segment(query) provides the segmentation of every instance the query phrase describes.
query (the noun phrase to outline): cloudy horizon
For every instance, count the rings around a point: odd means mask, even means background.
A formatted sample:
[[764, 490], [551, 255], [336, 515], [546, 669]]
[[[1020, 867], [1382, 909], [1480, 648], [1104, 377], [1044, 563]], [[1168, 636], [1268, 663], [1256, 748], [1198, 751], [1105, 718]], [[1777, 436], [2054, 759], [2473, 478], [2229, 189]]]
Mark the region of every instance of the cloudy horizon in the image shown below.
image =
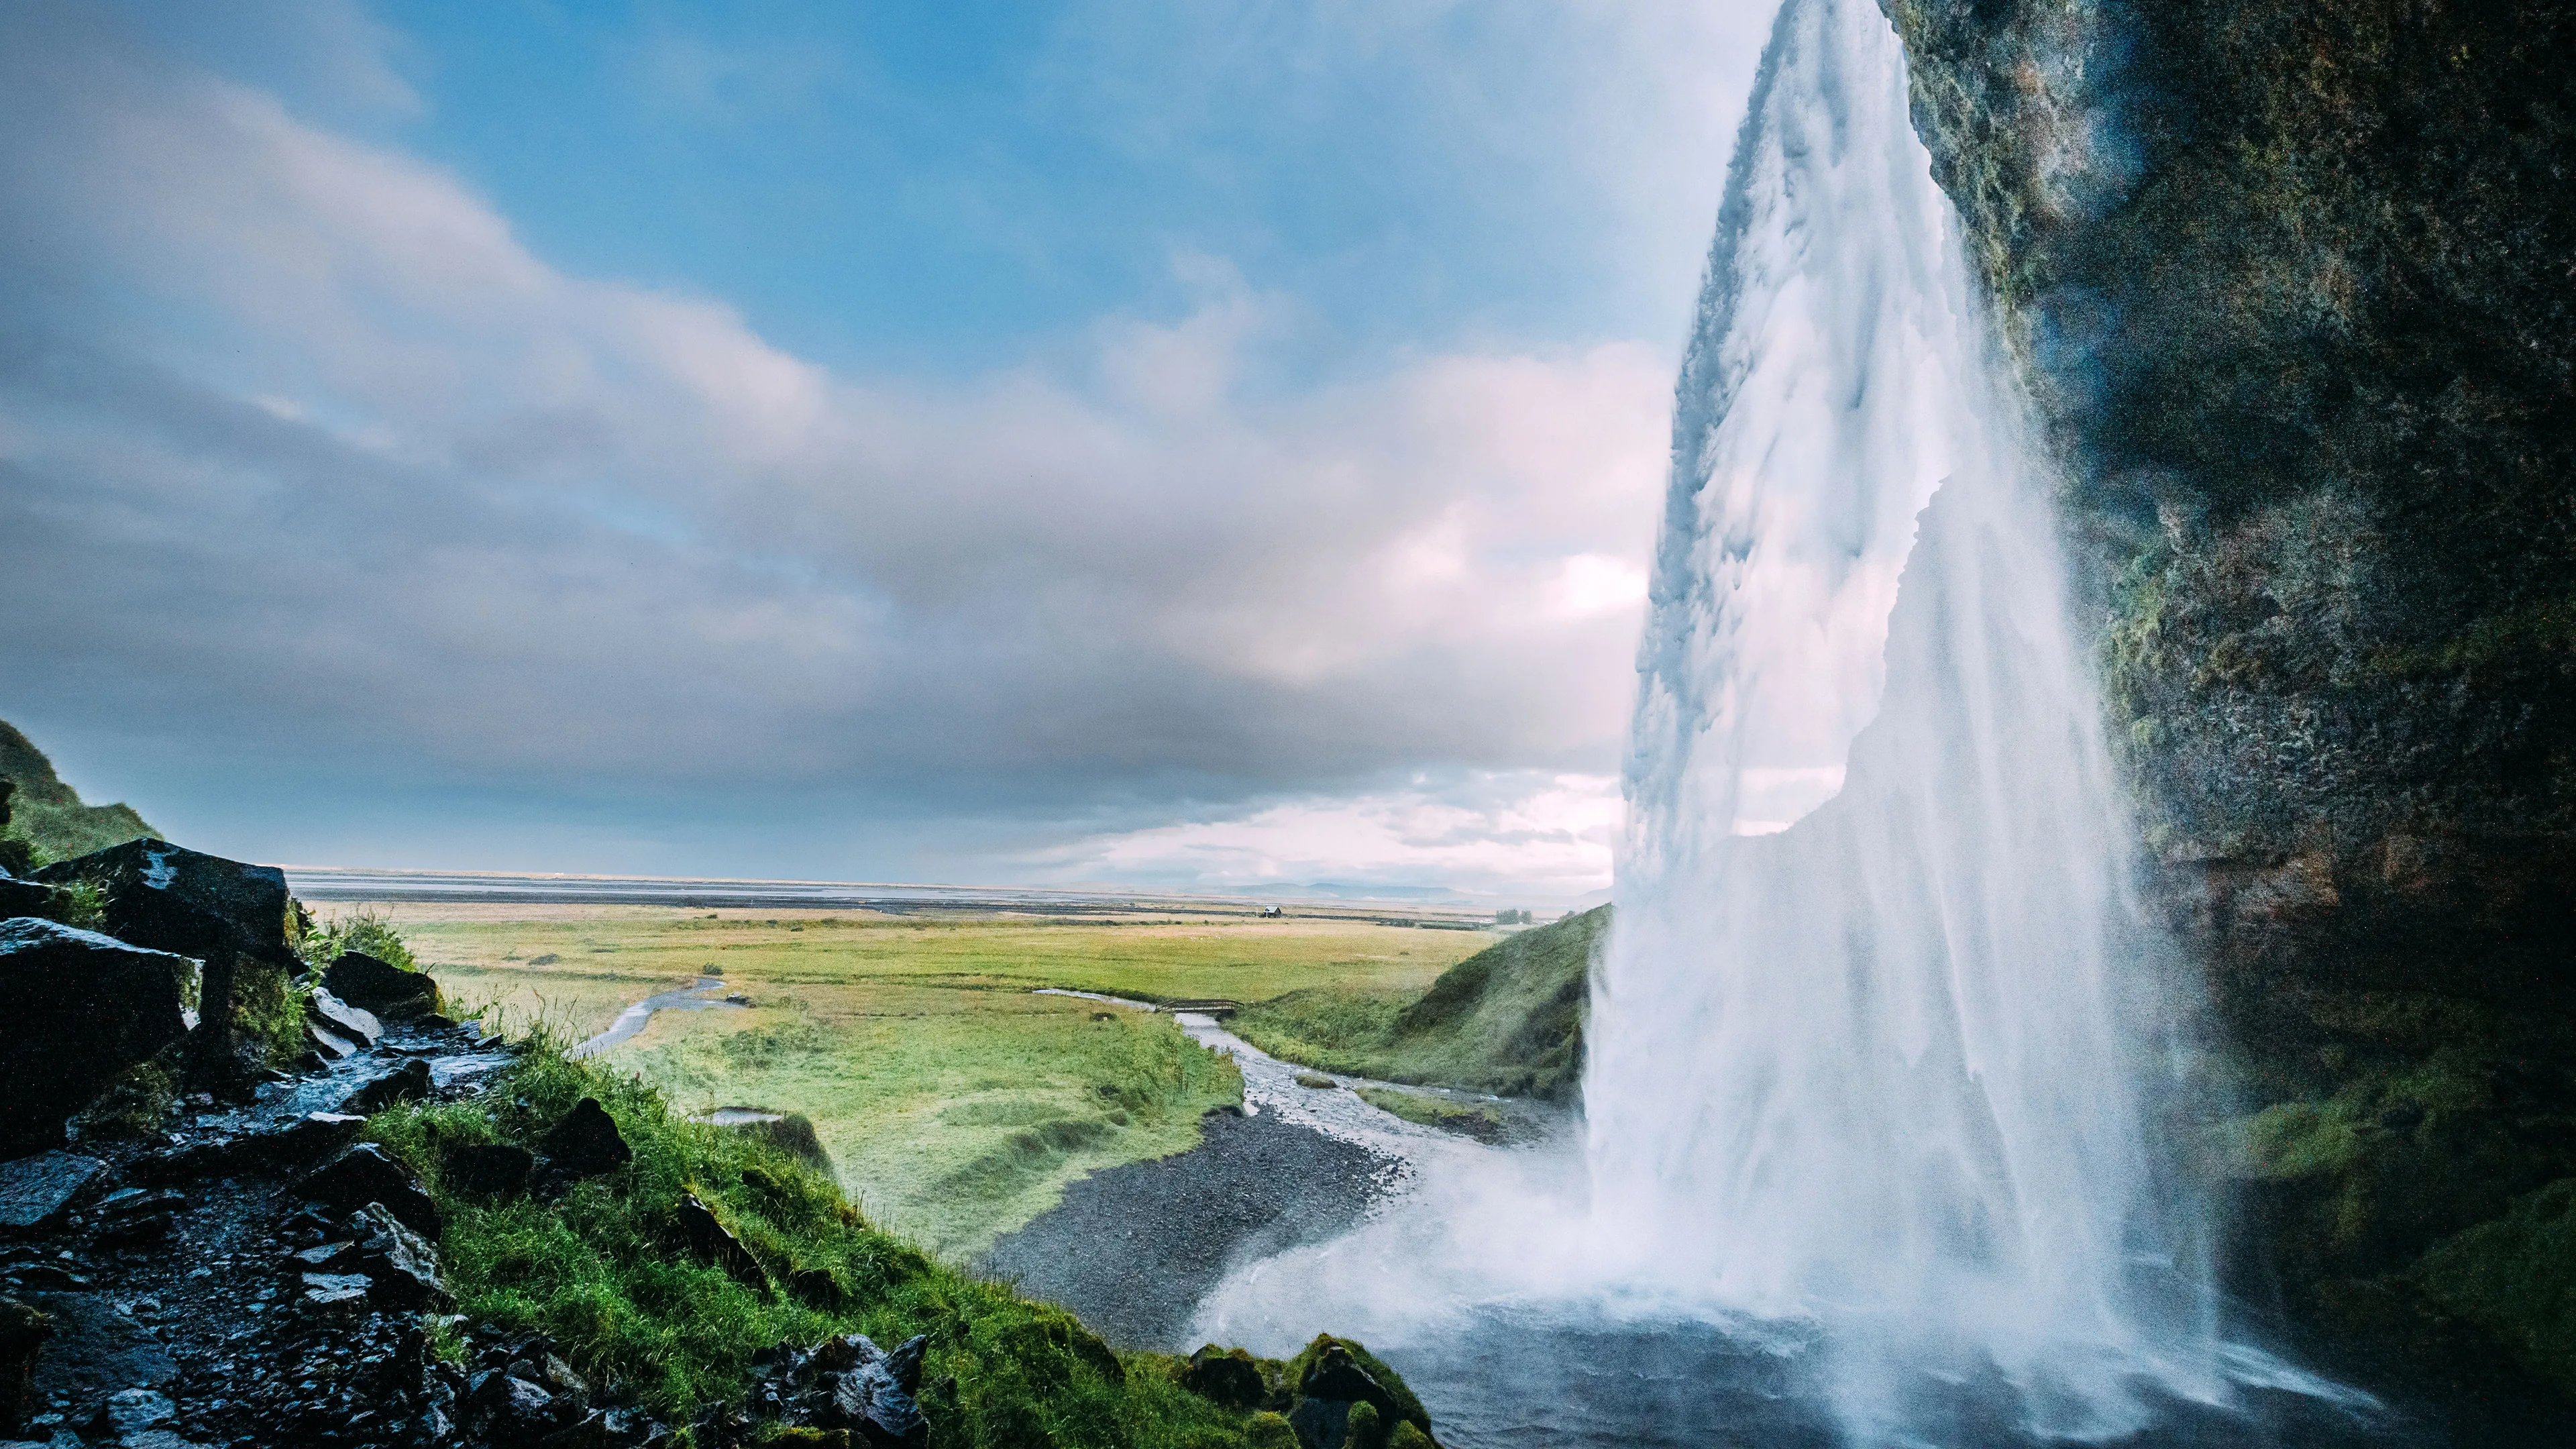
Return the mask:
[[652, 6], [529, 12], [501, 28], [407, 5], [246, 5], [221, 24], [176, 4], [47, 4], [0, 16], [0, 213], [0, 523], [8, 533], [0, 710], [93, 799], [124, 798], [185, 842], [298, 864], [1232, 889], [1338, 879], [1564, 900], [1606, 885], [1648, 552], [1667, 459], [1671, 388], [1723, 167], [1768, 8], [1464, 6], [994, 8], [765, 6], [752, 24]]

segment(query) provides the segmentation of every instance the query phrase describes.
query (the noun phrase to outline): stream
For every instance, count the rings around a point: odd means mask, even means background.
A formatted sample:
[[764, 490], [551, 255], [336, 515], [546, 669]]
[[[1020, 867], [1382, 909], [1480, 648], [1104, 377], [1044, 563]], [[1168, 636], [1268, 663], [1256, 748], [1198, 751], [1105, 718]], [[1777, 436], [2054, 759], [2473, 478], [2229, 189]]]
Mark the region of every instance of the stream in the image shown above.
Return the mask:
[[711, 998], [707, 993], [725, 990], [728, 983], [719, 977], [701, 976], [695, 985], [654, 994], [625, 1008], [606, 1030], [570, 1049], [565, 1055], [576, 1060], [608, 1051], [640, 1034], [657, 1010], [745, 1009], [745, 1003], [720, 998]]

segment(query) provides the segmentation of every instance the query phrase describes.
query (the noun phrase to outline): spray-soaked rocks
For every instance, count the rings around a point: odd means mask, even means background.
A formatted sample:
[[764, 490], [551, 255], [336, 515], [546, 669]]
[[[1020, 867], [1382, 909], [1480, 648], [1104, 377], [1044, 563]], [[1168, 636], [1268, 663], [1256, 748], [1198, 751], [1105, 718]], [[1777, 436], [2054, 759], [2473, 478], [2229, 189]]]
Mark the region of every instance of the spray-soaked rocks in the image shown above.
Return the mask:
[[321, 1165], [295, 1185], [295, 1194], [343, 1212], [352, 1212], [379, 1203], [410, 1229], [434, 1240], [441, 1230], [440, 1214], [427, 1191], [413, 1174], [376, 1143], [358, 1143]]
[[919, 1449], [929, 1443], [929, 1426], [917, 1400], [928, 1339], [918, 1335], [888, 1352], [863, 1335], [846, 1333], [807, 1349], [784, 1343], [760, 1351], [751, 1359], [754, 1381], [738, 1408], [711, 1412], [698, 1427], [698, 1440], [707, 1443], [763, 1442], [794, 1431], [811, 1431], [815, 1443], [844, 1442], [873, 1449]]
[[465, 1377], [458, 1422], [465, 1444], [500, 1449], [574, 1449], [655, 1449], [670, 1442], [670, 1430], [635, 1404], [612, 1402], [569, 1365], [552, 1341], [540, 1336], [498, 1339], [488, 1329]]
[[359, 1299], [390, 1309], [417, 1309], [445, 1305], [449, 1297], [433, 1244], [395, 1218], [382, 1204], [371, 1203], [344, 1221], [334, 1239], [296, 1253], [291, 1261], [301, 1280], [307, 1301], [319, 1305]]

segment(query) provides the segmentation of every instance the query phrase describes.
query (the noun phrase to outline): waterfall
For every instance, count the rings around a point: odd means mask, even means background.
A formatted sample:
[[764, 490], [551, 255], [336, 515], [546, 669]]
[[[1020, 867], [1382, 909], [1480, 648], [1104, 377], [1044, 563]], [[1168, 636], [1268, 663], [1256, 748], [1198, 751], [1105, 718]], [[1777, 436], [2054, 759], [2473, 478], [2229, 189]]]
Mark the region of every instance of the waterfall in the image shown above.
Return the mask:
[[[1611, 942], [1595, 978], [1586, 1097], [1594, 1228], [1683, 1292], [1763, 1318], [1812, 1319], [1911, 1363], [1997, 1374], [2021, 1393], [2027, 1432], [2101, 1438], [2145, 1421], [2139, 1385], [2204, 1399], [2220, 1393], [2201, 1211], [2159, 1154], [2168, 964], [2128, 894], [2125, 821], [2038, 459], [1967, 265], [1959, 223], [1909, 122], [1903, 54], [1870, 0], [1785, 0], [1740, 136], [1677, 401], [1674, 453], [1626, 777], [1630, 815]], [[1849, 1373], [1856, 1427], [1903, 1416], [1883, 1371]]]
[[1910, 124], [1902, 49], [1872, 0], [1784, 0], [1739, 138], [1677, 399], [1674, 452], [1626, 776], [1630, 816], [1609, 943], [1594, 973], [1580, 1151], [1396, 1144], [1408, 1184], [1352, 1234], [1240, 1264], [1202, 1306], [1193, 1338], [1289, 1352], [1320, 1322], [1360, 1336], [1409, 1377], [1459, 1446], [1835, 1446], [2345, 1444], [2376, 1437], [2380, 1405], [2221, 1332], [2203, 1190], [2176, 1150], [2188, 1108], [2177, 1024], [2190, 1000], [2170, 943], [2141, 916], [2127, 873], [2133, 832], [2111, 765], [2041, 457], [1966, 259], [1960, 225]]

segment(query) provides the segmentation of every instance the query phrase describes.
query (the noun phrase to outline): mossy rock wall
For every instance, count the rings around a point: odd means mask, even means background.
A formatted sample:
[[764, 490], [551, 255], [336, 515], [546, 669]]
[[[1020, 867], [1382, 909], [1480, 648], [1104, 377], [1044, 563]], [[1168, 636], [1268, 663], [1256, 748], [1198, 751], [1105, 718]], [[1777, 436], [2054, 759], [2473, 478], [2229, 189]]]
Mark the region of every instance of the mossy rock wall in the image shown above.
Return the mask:
[[2213, 1127], [2242, 1187], [2239, 1286], [2260, 1298], [2274, 1273], [2293, 1311], [2328, 1338], [2429, 1284], [2535, 1373], [2576, 1361], [2576, 1327], [2559, 1306], [2462, 1285], [2501, 1282], [2496, 1254], [2557, 1238], [2504, 1215], [2519, 1197], [2576, 1172], [2576, 975], [2560, 924], [2576, 903], [2576, 153], [2576, 10], [2508, 0], [1883, 0], [1908, 49], [1916, 126], [1953, 201], [2066, 484], [2062, 513], [2090, 579], [2110, 719], [2137, 791], [2149, 888], [2206, 975], [2218, 1070], [2234, 1119]]

